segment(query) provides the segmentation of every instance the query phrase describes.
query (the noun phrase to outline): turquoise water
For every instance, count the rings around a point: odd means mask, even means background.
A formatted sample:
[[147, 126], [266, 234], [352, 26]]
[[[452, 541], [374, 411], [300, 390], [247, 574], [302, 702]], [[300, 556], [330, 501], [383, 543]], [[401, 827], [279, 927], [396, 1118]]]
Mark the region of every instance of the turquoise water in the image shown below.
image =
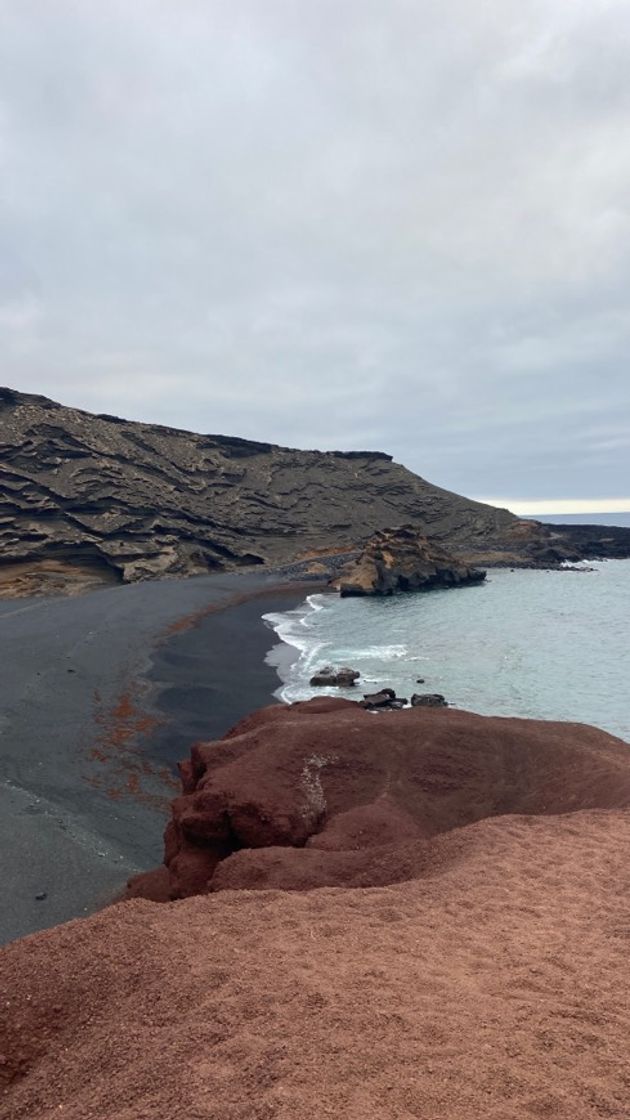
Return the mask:
[[341, 599], [335, 594], [313, 594], [299, 609], [264, 617], [281, 641], [268, 655], [282, 682], [277, 695], [288, 702], [326, 693], [358, 698], [361, 690], [311, 689], [308, 682], [315, 669], [323, 664], [348, 665], [360, 671], [366, 692], [388, 685], [407, 698], [414, 692], [441, 692], [452, 705], [486, 714], [512, 715], [593, 723], [630, 742], [630, 560], [594, 563], [594, 571], [571, 572], [490, 570], [486, 583], [475, 587], [385, 598]]

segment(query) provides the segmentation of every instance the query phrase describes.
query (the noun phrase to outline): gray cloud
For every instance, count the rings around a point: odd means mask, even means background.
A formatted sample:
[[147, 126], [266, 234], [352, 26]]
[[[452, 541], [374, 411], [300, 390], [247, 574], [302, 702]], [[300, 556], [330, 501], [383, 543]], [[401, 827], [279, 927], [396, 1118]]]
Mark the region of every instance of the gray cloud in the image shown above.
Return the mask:
[[432, 480], [471, 494], [548, 498], [628, 495], [629, 460], [630, 230], [630, 12], [624, 0], [496, 0], [480, 7], [463, 0], [427, 2], [240, 0], [82, 4], [68, 0], [0, 0], [0, 348], [4, 381], [86, 408], [304, 446], [381, 448]]

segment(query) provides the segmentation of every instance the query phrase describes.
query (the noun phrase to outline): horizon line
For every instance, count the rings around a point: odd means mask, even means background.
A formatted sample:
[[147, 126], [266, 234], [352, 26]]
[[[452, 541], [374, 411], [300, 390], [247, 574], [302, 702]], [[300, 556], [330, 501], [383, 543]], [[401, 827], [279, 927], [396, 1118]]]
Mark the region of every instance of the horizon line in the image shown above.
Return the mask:
[[630, 513], [630, 498], [590, 499], [548, 499], [542, 500], [534, 499], [484, 498], [475, 499], [486, 504], [507, 510], [519, 516], [589, 514]]

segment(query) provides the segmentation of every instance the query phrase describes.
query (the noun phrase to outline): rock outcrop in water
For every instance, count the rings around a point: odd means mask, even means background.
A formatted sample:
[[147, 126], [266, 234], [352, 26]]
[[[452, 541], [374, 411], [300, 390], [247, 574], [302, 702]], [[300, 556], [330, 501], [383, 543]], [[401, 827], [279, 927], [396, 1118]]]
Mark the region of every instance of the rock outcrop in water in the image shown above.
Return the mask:
[[360, 677], [360, 672], [347, 667], [337, 669], [330, 665], [326, 665], [317, 670], [310, 679], [310, 685], [314, 687], [327, 687], [350, 688], [354, 686], [356, 682]]
[[375, 693], [363, 694], [363, 698], [358, 704], [363, 708], [369, 711], [402, 710], [408, 703], [407, 698], [397, 697], [395, 690], [386, 686]]
[[[408, 879], [430, 864], [435, 837], [483, 818], [507, 814], [559, 814], [582, 808], [630, 807], [630, 748], [606, 733], [580, 725], [478, 716], [449, 708], [417, 707], [375, 715], [349, 700], [320, 698], [306, 702], [268, 707], [245, 719], [221, 741], [193, 746], [190, 761], [181, 765], [183, 795], [175, 800], [165, 836], [165, 864], [170, 898], [223, 889], [310, 889], [314, 887], [381, 885]], [[134, 889], [142, 893], [144, 880], [141, 876]], [[155, 878], [151, 872], [147, 881], [152, 891]]]
[[196, 434], [154, 424], [143, 424], [67, 408], [45, 398], [0, 388], [0, 593], [23, 594], [91, 585], [98, 580], [137, 580], [259, 565], [292, 565], [293, 572], [311, 566], [325, 577], [332, 557], [355, 552], [377, 530], [409, 521], [439, 546], [445, 545], [465, 563], [546, 564], [588, 555], [630, 555], [630, 530], [620, 530], [612, 542], [610, 530], [599, 527], [599, 541], [592, 535], [571, 545], [572, 528], [539, 525], [436, 487], [378, 452], [336, 452], [302, 451], [225, 436]]
[[368, 541], [358, 558], [351, 562], [333, 582], [343, 596], [390, 595], [399, 592], [420, 591], [476, 584], [485, 579], [485, 571], [468, 567], [446, 551], [431, 543], [410, 524], [399, 528], [380, 531]]

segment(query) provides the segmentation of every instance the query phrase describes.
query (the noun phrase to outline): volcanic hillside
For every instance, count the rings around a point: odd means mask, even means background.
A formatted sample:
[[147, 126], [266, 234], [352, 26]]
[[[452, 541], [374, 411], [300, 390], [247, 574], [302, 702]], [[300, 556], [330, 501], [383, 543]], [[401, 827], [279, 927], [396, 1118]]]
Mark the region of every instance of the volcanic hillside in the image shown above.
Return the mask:
[[[16, 577], [25, 569], [50, 581], [70, 565], [113, 579], [132, 580], [253, 565], [285, 565], [315, 554], [354, 550], [376, 530], [410, 522], [435, 541], [475, 562], [553, 561], [576, 553], [563, 537], [557, 540], [553, 527], [520, 521], [508, 512], [478, 503], [432, 485], [379, 452], [333, 452], [303, 451], [218, 435], [203, 435], [66, 408], [45, 398], [0, 388], [0, 558]], [[33, 577], [24, 590], [38, 590]]]

